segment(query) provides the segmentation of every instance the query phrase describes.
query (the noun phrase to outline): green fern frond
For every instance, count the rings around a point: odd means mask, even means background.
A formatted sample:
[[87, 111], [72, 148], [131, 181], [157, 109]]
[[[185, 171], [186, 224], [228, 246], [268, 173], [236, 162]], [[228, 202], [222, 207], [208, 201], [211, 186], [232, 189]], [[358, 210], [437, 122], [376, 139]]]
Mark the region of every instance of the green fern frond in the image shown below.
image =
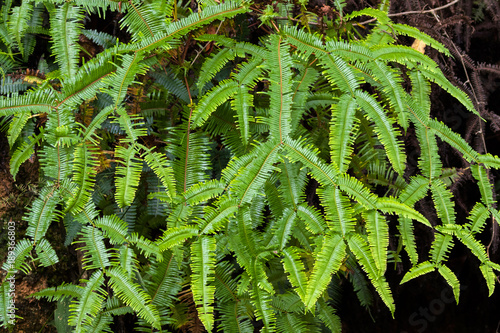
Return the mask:
[[240, 199], [240, 205], [243, 203], [250, 202], [263, 185], [269, 172], [273, 170], [273, 164], [277, 161], [279, 152], [281, 146], [272, 141], [269, 141], [259, 146], [255, 147], [251, 154], [253, 156], [254, 160], [251, 165], [241, 171], [231, 183], [231, 192], [236, 194]]
[[75, 331], [80, 332], [84, 325], [90, 325], [103, 307], [105, 297], [107, 293], [102, 287], [104, 280], [104, 276], [102, 270], [97, 270], [92, 275], [88, 281], [83, 281], [86, 282], [85, 287], [77, 287], [81, 289], [81, 295], [78, 299], [73, 301], [69, 306], [70, 310], [69, 325], [75, 326]]
[[289, 135], [291, 128], [290, 119], [293, 99], [292, 90], [292, 71], [291, 73], [292, 61], [288, 44], [283, 43], [282, 38], [277, 35], [271, 35], [268, 47], [270, 51], [267, 61], [270, 65], [269, 75], [269, 79], [271, 83], [270, 88], [270, 102], [269, 106], [270, 110], [269, 124], [270, 128], [270, 137], [279, 139], [280, 142], [283, 142], [283, 138]]
[[232, 80], [225, 80], [215, 87], [208, 92], [200, 101], [197, 106], [193, 111], [192, 118], [192, 126], [195, 128], [201, 126], [216, 109], [234, 95], [237, 91], [238, 85], [236, 81]]
[[187, 17], [171, 23], [167, 25], [165, 32], [159, 33], [153, 37], [143, 39], [138, 45], [137, 51], [141, 52], [155, 49], [171, 41], [175, 38], [186, 35], [190, 31], [207, 24], [215, 20], [230, 18], [247, 11], [247, 5], [236, 1], [228, 1], [217, 5], [205, 7], [201, 12], [191, 14]]
[[354, 94], [358, 105], [366, 112], [367, 116], [375, 122], [376, 126], [375, 130], [387, 153], [387, 156], [395, 170], [401, 175], [404, 173], [406, 158], [402, 148], [402, 143], [397, 138], [400, 134], [393, 126], [394, 121], [389, 117], [385, 113], [374, 97], [363, 91], [355, 91]]
[[328, 165], [318, 157], [318, 150], [304, 144], [304, 140], [301, 141], [285, 138], [286, 155], [290, 160], [292, 162], [300, 161], [306, 166], [311, 169], [311, 173], [318, 181], [321, 185], [331, 185], [336, 183], [337, 176], [339, 172], [337, 166], [334, 164]]
[[366, 223], [366, 227], [368, 235], [367, 239], [369, 244], [371, 253], [378, 271], [378, 275], [384, 275], [387, 267], [387, 250], [389, 243], [389, 230], [387, 222], [383, 216], [376, 211], [372, 210], [363, 214]]
[[173, 247], [183, 242], [187, 239], [198, 235], [198, 230], [196, 227], [188, 226], [182, 226], [184, 227], [171, 228], [167, 229], [162, 236], [157, 242], [160, 251], [164, 251]]
[[325, 301], [320, 298], [317, 303], [316, 314], [319, 318], [329, 330], [333, 333], [340, 333], [342, 330], [341, 320], [335, 313], [331, 306], [328, 305]]
[[482, 264], [488, 261], [488, 255], [484, 246], [481, 242], [474, 238], [472, 234], [462, 228], [460, 228], [455, 232], [455, 236], [466, 246], [470, 249], [473, 255], [479, 259]]
[[421, 41], [437, 50], [437, 51], [446, 55], [447, 56], [451, 56], [449, 50], [442, 44], [423, 32], [414, 27], [404, 24], [391, 23], [390, 27], [394, 29], [397, 34], [402, 35], [408, 36]]
[[388, 284], [383, 275], [380, 275], [374, 260], [371, 255], [371, 252], [367, 243], [359, 234], [353, 234], [347, 241], [350, 249], [356, 257], [363, 269], [367, 274], [378, 293], [383, 301], [392, 313], [394, 315], [395, 307], [393, 298]]
[[332, 106], [332, 119], [330, 125], [330, 136], [329, 141], [332, 161], [338, 166], [340, 172], [346, 172], [350, 163], [351, 157], [353, 150], [352, 145], [354, 144], [355, 136], [357, 129], [357, 120], [355, 115], [357, 107], [356, 101], [349, 95], [345, 94], [339, 99], [338, 103]]
[[445, 279], [452, 289], [457, 303], [458, 305], [459, 300], [460, 288], [460, 284], [455, 274], [448, 267], [444, 265], [440, 265], [439, 267], [438, 265], [438, 271]]
[[291, 246], [282, 250], [283, 257], [282, 262], [285, 270], [288, 274], [288, 279], [296, 292], [304, 303], [306, 298], [307, 284], [307, 279], [304, 266], [299, 256], [297, 248]]
[[167, 161], [166, 155], [158, 152], [153, 152], [150, 150], [145, 150], [143, 157], [147, 163], [153, 170], [158, 177], [162, 184], [167, 190], [167, 193], [171, 201], [176, 196], [176, 192], [175, 179], [173, 174], [173, 170]]
[[338, 187], [329, 186], [322, 189], [318, 189], [318, 195], [325, 209], [327, 221], [330, 221], [329, 229], [333, 231], [338, 232], [345, 238], [349, 234], [355, 231], [356, 222], [354, 218], [354, 211], [353, 211], [348, 198], [343, 194], [341, 192]]
[[449, 191], [441, 180], [437, 179], [431, 183], [431, 189], [432, 197], [434, 202], [438, 217], [441, 219], [443, 224], [455, 224], [455, 214], [454, 203], [452, 200], [453, 196], [451, 192]]
[[327, 224], [322, 215], [316, 210], [312, 207], [306, 204], [302, 204], [297, 207], [297, 213], [298, 217], [302, 219], [305, 223], [306, 227], [314, 234], [318, 234], [322, 233], [327, 228]]
[[418, 261], [418, 253], [416, 247], [416, 243], [413, 225], [411, 219], [403, 217], [399, 217], [399, 224], [398, 229], [400, 233], [400, 236], [404, 246], [412, 265], [417, 265]]
[[44, 238], [42, 238], [36, 245], [35, 250], [42, 266], [47, 267], [51, 266], [59, 262], [59, 259], [55, 251], [50, 243]]
[[39, 299], [43, 297], [50, 301], [58, 300], [62, 300], [68, 297], [78, 299], [82, 297], [83, 293], [82, 287], [77, 285], [62, 283], [64, 284], [54, 287], [46, 288], [40, 291], [31, 294], [31, 298], [32, 297]]
[[56, 220], [61, 216], [57, 207], [60, 202], [58, 190], [55, 186], [46, 185], [48, 186], [43, 187], [38, 196], [34, 201], [27, 214], [23, 219], [28, 223], [28, 227], [26, 231], [26, 236], [31, 237], [34, 244], [40, 241], [45, 235], [52, 221]]
[[198, 83], [197, 83], [199, 91], [202, 92], [207, 82], [214, 78], [214, 77], [227, 63], [235, 58], [236, 54], [232, 49], [228, 48], [224, 48], [214, 54], [204, 62], [200, 70], [199, 74]]
[[14, 115], [20, 112], [29, 112], [30, 114], [35, 112], [42, 113], [48, 113], [55, 108], [56, 95], [53, 89], [38, 89], [35, 91], [26, 93], [22, 95], [6, 96], [0, 97], [0, 116], [5, 116]]
[[104, 233], [109, 240], [111, 244], [116, 245], [120, 245], [124, 243], [128, 242], [128, 227], [127, 223], [115, 215], [106, 215], [99, 218], [94, 221], [96, 227], [98, 227], [104, 231]]
[[475, 164], [470, 166], [472, 173], [474, 177], [478, 182], [479, 189], [481, 194], [481, 198], [484, 204], [489, 207], [494, 203], [493, 194], [493, 188], [488, 176], [487, 170], [483, 166]]
[[404, 276], [400, 284], [402, 284], [422, 275], [426, 274], [435, 270], [436, 268], [435, 264], [434, 264], [429, 261], [426, 261], [412, 267]]
[[25, 35], [28, 28], [28, 23], [30, 20], [33, 13], [33, 4], [25, 1], [23, 1], [20, 6], [12, 7], [12, 12], [8, 21], [8, 28], [10, 34], [16, 42], [18, 48], [23, 56], [25, 55], [24, 43], [23, 43], [22, 39], [27, 37]]
[[490, 298], [494, 291], [496, 283], [497, 278], [493, 271], [493, 270], [490, 266], [483, 264], [482, 263], [479, 267], [483, 276], [485, 279], [488, 289], [489, 293], [488, 298], [489, 296]]
[[102, 270], [106, 270], [106, 267], [110, 266], [110, 250], [106, 248], [104, 241], [105, 240], [104, 236], [100, 230], [94, 227], [90, 226], [84, 226], [80, 232], [81, 238], [77, 241], [75, 243], [83, 245], [78, 250], [85, 250], [84, 257], [82, 261], [84, 268], [89, 269], [96, 269], [101, 268]]
[[469, 215], [468, 218], [470, 222], [466, 224], [471, 234], [480, 233], [483, 231], [487, 219], [490, 215], [490, 211], [481, 203], [477, 202], [474, 206]]
[[437, 265], [446, 260], [450, 250], [453, 245], [453, 238], [451, 235], [447, 234], [435, 233], [435, 240], [433, 241], [430, 253], [432, 261]]
[[306, 292], [304, 296], [304, 304], [308, 310], [313, 310], [317, 300], [327, 287], [331, 280], [332, 274], [338, 271], [346, 254], [346, 244], [340, 235], [330, 234], [326, 234], [322, 243], [321, 250], [317, 252], [316, 260], [307, 284]]
[[102, 31], [99, 31], [91, 29], [82, 29], [81, 32], [82, 34], [93, 42], [102, 47], [105, 49], [110, 48], [116, 45], [117, 43], [117, 39], [116, 37]]
[[193, 293], [193, 298], [198, 310], [199, 317], [206, 329], [210, 332], [214, 325], [213, 305], [215, 288], [213, 284], [215, 271], [215, 250], [216, 248], [215, 237], [203, 235], [191, 245], [191, 251], [192, 261], [191, 265], [192, 271], [192, 276], [191, 289]]
[[131, 145], [127, 148], [120, 146], [118, 146], [115, 151], [115, 156], [120, 159], [120, 165], [117, 166], [115, 179], [116, 191], [115, 196], [117, 203], [120, 208], [131, 205], [134, 199], [139, 183], [142, 170], [142, 165], [136, 157], [137, 149], [135, 145]]
[[408, 206], [400, 202], [393, 198], [390, 197], [378, 198], [377, 210], [378, 209], [385, 213], [389, 213], [396, 214], [400, 216], [416, 220], [429, 227], [432, 227], [428, 220], [419, 212]]
[[70, 78], [76, 75], [80, 49], [78, 43], [77, 43], [82, 25], [81, 22], [84, 16], [79, 6], [75, 6], [71, 3], [64, 3], [62, 6], [58, 7], [50, 13], [51, 36], [53, 37], [53, 52], [62, 74], [66, 77]]
[[120, 267], [113, 267], [106, 272], [106, 274], [109, 278], [109, 284], [116, 296], [129, 306], [135, 311], [136, 311], [138, 316], [144, 319], [154, 327], [160, 329], [159, 324], [160, 320], [158, 312], [155, 306], [151, 302], [150, 296], [137, 284], [132, 281]]
[[42, 129], [38, 135], [33, 135], [28, 138], [28, 141], [23, 142], [23, 144], [17, 148], [11, 157], [10, 164], [10, 172], [14, 179], [15, 179], [21, 165], [23, 163], [29, 159], [35, 152], [35, 145], [39, 144], [39, 142], [44, 136], [44, 130]]
[[71, 196], [68, 202], [66, 203], [65, 212], [71, 212], [74, 214], [82, 210], [84, 205], [87, 203], [91, 195], [91, 188], [93, 188], [96, 173], [95, 169], [97, 165], [97, 160], [95, 156], [95, 151], [88, 148], [84, 143], [75, 148], [74, 152], [73, 173], [73, 182], [78, 185], [77, 190]]

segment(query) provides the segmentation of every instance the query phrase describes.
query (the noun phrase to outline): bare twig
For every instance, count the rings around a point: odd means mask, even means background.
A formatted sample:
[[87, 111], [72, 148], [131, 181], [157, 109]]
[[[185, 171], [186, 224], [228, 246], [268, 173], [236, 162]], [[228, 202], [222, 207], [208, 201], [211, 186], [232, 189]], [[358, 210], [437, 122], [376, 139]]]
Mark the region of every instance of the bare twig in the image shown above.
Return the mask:
[[[434, 13], [437, 11], [444, 9], [453, 5], [459, 2], [461, 0], [453, 0], [453, 1], [445, 5], [435, 8], [426, 10], [416, 11], [409, 11], [398, 13], [388, 14], [389, 17], [393, 17], [406, 15], [415, 14]], [[370, 23], [375, 21], [377, 19], [374, 19], [376, 18], [361, 22], [360, 24], [365, 24]]]

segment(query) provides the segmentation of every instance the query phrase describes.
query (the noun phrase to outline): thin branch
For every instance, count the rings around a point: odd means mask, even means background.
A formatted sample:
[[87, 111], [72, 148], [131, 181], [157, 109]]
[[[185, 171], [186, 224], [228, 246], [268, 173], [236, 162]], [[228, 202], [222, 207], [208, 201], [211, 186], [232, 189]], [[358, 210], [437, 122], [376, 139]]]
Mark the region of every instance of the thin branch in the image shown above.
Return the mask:
[[[415, 14], [435, 13], [437, 11], [444, 9], [453, 5], [459, 2], [461, 0], [453, 0], [453, 1], [445, 5], [432, 9], [417, 11], [409, 11], [398, 13], [388, 14], [388, 17], [394, 17], [406, 15]], [[372, 19], [358, 23], [362, 25], [376, 21], [375, 17]]]

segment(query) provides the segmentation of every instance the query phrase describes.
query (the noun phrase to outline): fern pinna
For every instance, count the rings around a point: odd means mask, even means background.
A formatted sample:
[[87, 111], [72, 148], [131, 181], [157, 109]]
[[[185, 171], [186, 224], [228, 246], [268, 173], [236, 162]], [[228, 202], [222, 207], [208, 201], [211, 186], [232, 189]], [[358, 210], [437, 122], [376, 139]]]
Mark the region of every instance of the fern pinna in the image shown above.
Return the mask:
[[[218, 34], [204, 34], [204, 27], [216, 21], [219, 28], [229, 20], [240, 20], [250, 9], [248, 2], [200, 2], [195, 13], [173, 1], [158, 0], [146, 2], [83, 1], [63, 2], [22, 1], [21, 6], [3, 6], [1, 44], [11, 57], [0, 57], [6, 73], [17, 66], [33, 51], [34, 34], [50, 35], [53, 59], [44, 64], [47, 78], [30, 84], [30, 88], [19, 85], [0, 99], [0, 115], [9, 121], [8, 136], [11, 147], [11, 173], [15, 178], [22, 164], [35, 154], [40, 159], [41, 189], [24, 218], [27, 223], [26, 238], [17, 243], [14, 269], [29, 274], [30, 260], [45, 267], [58, 263], [58, 255], [46, 237], [51, 224], [64, 221], [67, 231], [66, 242], [83, 251], [84, 278], [75, 283], [48, 288], [33, 295], [58, 302], [69, 319], [58, 324], [77, 332], [111, 332], [114, 317], [134, 312], [137, 332], [170, 331], [189, 325], [188, 314], [192, 309], [207, 331], [252, 332], [257, 328], [264, 332], [341, 331], [341, 324], [328, 294], [346, 272], [364, 306], [371, 306], [368, 280], [392, 314], [396, 307], [385, 273], [398, 252], [389, 248], [389, 223], [397, 221], [401, 243], [413, 264], [400, 283], [436, 270], [452, 288], [459, 301], [459, 280], [445, 264], [454, 242], [462, 242], [480, 262], [480, 270], [492, 294], [499, 265], [490, 261], [484, 245], [476, 238], [489, 219], [499, 219], [488, 169], [500, 167], [499, 157], [476, 153], [462, 137], [430, 115], [430, 82], [442, 87], [473, 113], [477, 113], [467, 95], [452, 85], [429, 57], [409, 47], [396, 44], [398, 34], [415, 38], [448, 55], [444, 46], [412, 27], [391, 23], [385, 10], [368, 9], [342, 16], [345, 21], [368, 15], [378, 22], [362, 40], [324, 37], [288, 22], [279, 26], [263, 19], [276, 31], [255, 44]], [[438, 138], [457, 150], [468, 164], [482, 196], [470, 212], [469, 224], [457, 224], [453, 196], [438, 151]], [[84, 28], [84, 15], [102, 13], [109, 9], [125, 13], [119, 26], [132, 37], [126, 43], [107, 33]], [[420, 223], [435, 233], [428, 260], [419, 261], [413, 223]], [[420, 149], [417, 172], [409, 174], [402, 135], [414, 128]], [[200, 66], [197, 61], [205, 49], [185, 60], [186, 39], [216, 46]], [[85, 63], [80, 62], [78, 39], [83, 34], [103, 50]], [[438, 218], [432, 223], [414, 207], [416, 203], [430, 194]], [[10, 299], [6, 295], [0, 302], [2, 324], [8, 326], [5, 310]], [[15, 271], [4, 265], [8, 273], [2, 285], [4, 291]], [[49, 16], [48, 27], [38, 18], [40, 14]]]

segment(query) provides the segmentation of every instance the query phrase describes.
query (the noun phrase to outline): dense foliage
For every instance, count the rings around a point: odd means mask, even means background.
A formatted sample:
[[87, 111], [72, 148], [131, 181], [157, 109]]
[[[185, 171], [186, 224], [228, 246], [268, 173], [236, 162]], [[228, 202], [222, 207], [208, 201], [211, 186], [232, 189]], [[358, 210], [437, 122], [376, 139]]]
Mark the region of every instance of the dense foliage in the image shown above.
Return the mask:
[[[1, 288], [0, 320], [8, 328], [9, 276], [29, 273], [34, 265], [53, 266], [60, 258], [45, 235], [54, 223], [65, 223], [66, 245], [83, 251], [81, 279], [40, 291], [32, 296], [58, 302], [58, 311], [65, 313], [55, 323], [59, 331], [110, 332], [115, 316], [135, 315], [135, 331], [153, 332], [183, 329], [232, 332], [278, 332], [341, 331], [341, 319], [335, 313], [335, 291], [343, 279], [352, 283], [362, 305], [370, 308], [375, 295], [394, 313], [396, 304], [385, 275], [390, 263], [408, 259], [411, 266], [401, 283], [435, 271], [450, 285], [458, 303], [461, 283], [445, 262], [454, 244], [461, 243], [474, 255], [491, 295], [500, 266], [490, 260], [486, 247], [477, 239], [489, 220], [499, 220], [489, 169], [500, 167], [500, 158], [475, 151], [460, 135], [431, 115], [431, 83], [442, 88], [473, 114], [480, 117], [468, 95], [449, 82], [436, 63], [418, 48], [399, 44], [402, 35], [450, 56], [445, 46], [415, 28], [390, 21], [387, 1], [376, 7], [344, 14], [344, 1], [335, 1], [336, 20], [325, 18], [326, 29], [318, 30], [301, 0], [298, 6], [285, 3], [259, 8], [241, 1], [202, 1], [188, 5], [165, 0], [137, 1], [25, 1], [3, 1], [0, 29], [2, 81], [0, 111], [11, 149], [10, 171], [15, 178], [22, 164], [35, 157], [40, 163], [39, 193], [23, 219], [29, 224], [23, 239], [17, 242], [13, 267], [2, 266], [7, 272]], [[442, 142], [456, 150], [473, 174], [480, 195], [465, 223], [458, 223], [450, 183], [458, 171], [444, 167], [437, 148]], [[427, 257], [419, 258], [413, 224], [420, 223], [435, 234]], [[409, 169], [403, 137], [412, 133], [418, 141], [419, 152], [416, 167]], [[121, 12], [113, 32], [87, 28], [86, 23]], [[270, 32], [257, 40], [250, 40], [247, 31], [249, 24], [261, 24]], [[433, 202], [432, 220], [414, 207], [426, 197]], [[40, 35], [51, 39], [47, 51], [39, 58]], [[15, 72], [35, 59], [38, 72]], [[355, 23], [367, 17], [375, 19], [368, 30]], [[289, 19], [288, 13], [299, 8], [299, 19]], [[396, 238], [399, 246], [389, 246], [389, 238]], [[94, 46], [84, 49], [82, 39]]]

